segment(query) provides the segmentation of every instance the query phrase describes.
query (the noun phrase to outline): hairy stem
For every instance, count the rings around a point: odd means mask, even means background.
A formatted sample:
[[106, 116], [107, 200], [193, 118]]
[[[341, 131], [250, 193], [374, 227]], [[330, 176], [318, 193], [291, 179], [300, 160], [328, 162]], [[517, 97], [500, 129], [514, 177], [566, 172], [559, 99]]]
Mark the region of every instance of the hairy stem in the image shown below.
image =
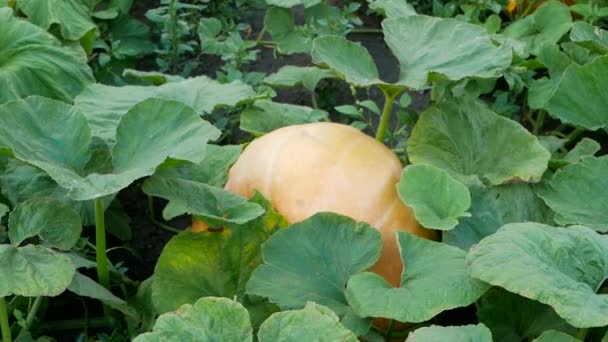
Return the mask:
[[542, 111], [542, 109], [539, 113], [537, 118], [533, 125], [533, 129], [532, 133], [535, 135], [537, 135], [539, 134], [544, 122], [545, 115], [545, 111]]
[[149, 217], [151, 220], [155, 220], [155, 214], [154, 203], [154, 199], [152, 196], [148, 195], [147, 197], [148, 211]]
[[383, 89], [382, 90], [385, 97], [385, 101], [378, 128], [376, 135], [376, 139], [383, 144], [386, 135], [386, 131], [388, 127], [388, 124], [390, 121], [393, 104], [395, 99], [399, 93], [395, 92], [389, 92]]
[[262, 42], [266, 32], [266, 28], [265, 25], [259, 33], [256, 40], [256, 45], [260, 45], [261, 41]]
[[104, 206], [103, 200], [100, 198], [94, 199], [95, 207], [95, 215], [96, 237], [96, 256], [98, 279], [101, 285], [108, 289], [110, 285], [110, 281], [107, 256], [106, 251], [106, 238], [105, 229]]
[[30, 330], [36, 316], [38, 310], [42, 302], [43, 298], [44, 297], [40, 296], [35, 299], [33, 304], [27, 315], [24, 330], [28, 331]]
[[314, 109], [318, 109], [318, 105], [316, 95], [316, 93], [314, 89], [311, 92], [311, 99], [312, 105]]
[[7, 342], [12, 342], [12, 339], [10, 327], [8, 319], [8, 315], [6, 303], [4, 297], [0, 297], [0, 327], [2, 334], [2, 341]]

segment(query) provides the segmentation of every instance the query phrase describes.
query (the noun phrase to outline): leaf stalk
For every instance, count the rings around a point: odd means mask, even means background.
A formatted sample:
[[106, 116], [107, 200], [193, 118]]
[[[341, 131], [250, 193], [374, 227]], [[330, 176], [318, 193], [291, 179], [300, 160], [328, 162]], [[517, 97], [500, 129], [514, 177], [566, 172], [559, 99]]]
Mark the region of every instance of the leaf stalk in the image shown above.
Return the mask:
[[104, 216], [104, 204], [102, 198], [98, 198], [94, 200], [95, 208], [95, 217], [96, 239], [96, 256], [98, 280], [103, 287], [109, 288], [110, 284], [110, 280], [108, 267], [108, 263], [106, 251], [105, 217]]
[[7, 342], [12, 342], [12, 339], [10, 327], [8, 319], [8, 314], [6, 302], [4, 297], [0, 297], [0, 327], [2, 334], [2, 341]]

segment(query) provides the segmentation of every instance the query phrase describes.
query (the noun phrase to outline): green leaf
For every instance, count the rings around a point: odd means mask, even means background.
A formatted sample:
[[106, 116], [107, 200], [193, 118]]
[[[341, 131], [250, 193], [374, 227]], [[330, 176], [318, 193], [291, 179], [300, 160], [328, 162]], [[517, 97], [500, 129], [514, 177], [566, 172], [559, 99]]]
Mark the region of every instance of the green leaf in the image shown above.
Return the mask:
[[416, 15], [394, 19], [388, 19], [382, 22], [386, 42], [400, 63], [401, 68], [399, 84], [416, 89], [420, 89], [437, 74], [450, 80], [460, 80], [467, 77], [492, 78], [500, 76], [502, 71], [510, 65], [512, 57], [510, 48], [506, 45], [496, 46], [483, 27], [454, 19], [448, 19]]
[[368, 87], [375, 84], [379, 84], [383, 83], [379, 78], [378, 70], [374, 61], [366, 48], [359, 43], [352, 42], [339, 36], [322, 36], [314, 39], [311, 53], [314, 63], [328, 67], [335, 71], [339, 76], [355, 86]]
[[592, 157], [596, 153], [601, 150], [601, 145], [593, 139], [584, 138], [579, 141], [575, 147], [566, 154], [563, 158], [564, 161], [571, 164], [576, 163], [587, 157]]
[[2, 219], [10, 210], [9, 207], [1, 203], [0, 204], [0, 223]]
[[372, 266], [379, 258], [382, 246], [380, 232], [365, 223], [358, 223], [347, 217], [331, 213], [319, 213], [304, 221], [295, 224], [271, 237], [263, 246], [263, 255], [264, 263], [254, 271], [247, 285], [247, 293], [268, 297], [270, 301], [277, 304], [283, 309], [295, 309], [304, 307], [309, 300], [328, 307], [342, 317], [353, 315], [347, 303], [344, 290], [349, 277]]
[[405, 322], [417, 323], [427, 321], [443, 311], [469, 305], [473, 303], [489, 289], [488, 285], [470, 277], [467, 273], [465, 261], [466, 253], [458, 248], [421, 238], [405, 232], [397, 232], [400, 255], [405, 266], [401, 280], [401, 287], [394, 288], [380, 276], [374, 273], [366, 272], [355, 275], [348, 282], [346, 293], [348, 302], [356, 313], [364, 317], [382, 317]]
[[441, 169], [428, 165], [409, 165], [403, 171], [397, 189], [399, 196], [404, 203], [413, 209], [416, 220], [426, 228], [449, 230], [455, 227], [458, 223], [458, 218], [471, 216], [466, 212], [471, 204], [471, 196], [466, 186]]
[[110, 22], [110, 34], [112, 41], [112, 52], [113, 56], [121, 58], [128, 57], [140, 57], [154, 52], [155, 46], [151, 40], [150, 30], [147, 25], [140, 21], [125, 15], [126, 16], [121, 16]]
[[40, 246], [30, 245], [23, 247], [16, 247], [9, 245], [0, 245], [0, 297], [6, 297], [11, 295], [15, 295], [31, 297], [46, 296], [56, 296], [63, 292], [69, 285], [75, 273], [75, 268], [68, 257]]
[[69, 196], [76, 200], [85, 200], [97, 198], [116, 193], [137, 179], [154, 173], [155, 169], [168, 158], [198, 162], [204, 158], [204, 147], [208, 140], [215, 139], [219, 136], [219, 131], [203, 120], [187, 106], [177, 102], [152, 98], [136, 105], [121, 119], [116, 130], [116, 143], [112, 149], [113, 170], [102, 174], [86, 170], [89, 174], [85, 176], [85, 168], [92, 154], [90, 130], [85, 118], [79, 110], [60, 102], [38, 97], [30, 97], [23, 100], [10, 102], [0, 106], [0, 145], [11, 148], [15, 158], [45, 170], [59, 185], [69, 190]]
[[551, 155], [539, 142], [536, 138], [518, 123], [496, 114], [480, 103], [466, 98], [455, 100], [448, 100], [430, 107], [422, 113], [408, 141], [407, 151], [411, 162], [415, 164], [429, 164], [451, 172], [456, 175], [477, 176], [494, 184], [519, 181], [530, 182], [538, 182], [546, 169]]
[[321, 305], [309, 301], [304, 308], [300, 310], [285, 311], [274, 314], [261, 325], [258, 335], [260, 342], [287, 341], [335, 341], [354, 342], [358, 341], [357, 336], [347, 329], [340, 323], [337, 315], [329, 309]]
[[154, 281], [152, 287], [152, 299], [158, 312], [162, 313], [177, 309], [181, 304], [192, 303], [203, 296], [216, 296], [236, 298], [240, 301], [244, 299], [246, 283], [255, 267], [262, 263], [261, 245], [265, 241], [280, 228], [286, 225], [285, 221], [273, 211], [269, 202], [258, 195], [252, 198], [252, 202], [257, 203], [267, 209], [267, 213], [263, 216], [242, 226], [229, 225], [220, 231], [207, 231], [199, 233], [184, 232], [172, 238], [164, 248], [157, 263], [154, 274]]
[[125, 301], [117, 297], [108, 290], [90, 278], [76, 272], [72, 281], [67, 289], [72, 292], [80, 296], [96, 299], [113, 308], [118, 310], [131, 317], [137, 317], [137, 313], [134, 308], [129, 307]]
[[608, 31], [602, 29], [582, 21], [578, 21], [572, 24], [572, 29], [570, 32], [570, 39], [573, 41], [578, 43], [584, 47], [593, 51], [604, 54], [608, 53]]
[[608, 88], [608, 55], [597, 59], [590, 63], [582, 66], [573, 63], [564, 71], [563, 75], [559, 80], [545, 107], [550, 114], [565, 123], [581, 126], [590, 130], [594, 130], [608, 126], [608, 115], [605, 110], [608, 106], [608, 99], [604, 94], [603, 89]]
[[152, 332], [140, 335], [135, 338], [133, 342], [182, 341], [202, 342], [213, 341], [253, 341], [253, 330], [249, 321], [249, 316], [245, 308], [239, 303], [226, 298], [207, 297], [209, 298], [202, 298], [192, 305], [187, 303], [174, 312], [165, 313], [157, 319]]
[[0, 31], [2, 35], [0, 42], [0, 103], [33, 95], [39, 95], [64, 101], [69, 102], [89, 84], [95, 81], [87, 63], [86, 57], [83, 52], [64, 47], [56, 38], [44, 30], [25, 20], [14, 16], [11, 8], [0, 8]]
[[187, 213], [199, 217], [204, 218], [206, 222], [212, 225], [221, 225], [227, 223], [243, 224], [256, 218], [264, 213], [263, 208], [254, 203], [248, 202], [246, 198], [237, 195], [217, 187], [202, 183], [175, 178], [170, 178], [155, 176], [146, 180], [142, 188], [143, 191], [149, 195], [161, 197], [171, 201], [170, 215], [164, 215], [166, 219], [170, 219], [176, 216]]
[[[86, 116], [94, 136], [100, 137], [110, 145], [114, 142], [116, 128], [122, 116], [132, 109], [135, 105], [149, 98], [156, 97], [180, 102], [188, 106], [200, 115], [211, 112], [215, 109], [224, 106], [230, 107], [246, 101], [254, 99], [256, 95], [253, 89], [240, 81], [222, 84], [205, 76], [193, 77], [180, 82], [170, 82], [157, 87], [153, 86], [133, 86], [115, 87], [99, 84], [91, 85], [75, 98], [76, 105]], [[158, 115], [168, 115], [168, 113], [160, 114]]]
[[321, 3], [322, 0], [265, 0], [265, 2], [269, 5], [271, 5], [285, 8], [289, 8], [300, 5], [304, 5], [306, 8], [311, 7], [320, 3]]
[[443, 242], [467, 250], [485, 237], [493, 234], [505, 224], [509, 223], [530, 221], [544, 223], [552, 223], [552, 213], [542, 200], [536, 196], [530, 185], [521, 183], [497, 186], [488, 188], [480, 184], [471, 185], [470, 189], [472, 204], [469, 211], [472, 216], [461, 219], [458, 225], [453, 229], [443, 233]]
[[476, 325], [452, 326], [444, 327], [432, 325], [429, 327], [420, 328], [416, 330], [408, 335], [407, 342], [424, 342], [439, 341], [462, 342], [493, 342], [492, 334], [486, 326], [480, 323]]
[[227, 176], [229, 169], [241, 154], [242, 146], [238, 145], [221, 145], [223, 146], [209, 144], [207, 147], [207, 152], [204, 159], [200, 163], [166, 167], [161, 167], [156, 171], [155, 176], [159, 176], [169, 178], [177, 178], [206, 184], [217, 187], [223, 187], [227, 180]]
[[389, 19], [399, 18], [413, 15], [417, 15], [414, 7], [405, 0], [375, 0], [369, 4], [369, 8], [383, 15]]
[[552, 331], [547, 331], [545, 332], [540, 336], [536, 339], [533, 340], [533, 342], [580, 342], [580, 340], [570, 335], [566, 334], [562, 332], [551, 330]]
[[510, 38], [518, 40], [525, 43], [525, 54], [531, 54], [538, 55], [543, 44], [556, 44], [570, 29], [572, 24], [572, 20], [568, 6], [560, 2], [554, 0], [550, 0], [543, 4], [533, 13], [519, 20], [508, 26], [503, 32], [504, 35]]
[[143, 71], [131, 69], [126, 68], [123, 72], [123, 77], [129, 77], [148, 82], [156, 86], [171, 82], [179, 82], [185, 80], [181, 76], [171, 75], [153, 71]]
[[293, 125], [324, 121], [328, 119], [328, 113], [322, 110], [313, 109], [308, 107], [289, 104], [277, 103], [266, 100], [259, 100], [254, 103], [254, 107], [247, 109], [241, 113], [241, 117], [240, 128], [245, 131], [255, 134], [263, 134], [268, 133], [282, 127]]
[[560, 169], [547, 181], [537, 187], [537, 194], [556, 212], [555, 221], [560, 225], [581, 224], [602, 232], [608, 232], [608, 199], [604, 190], [608, 184], [608, 180], [605, 176], [608, 171], [608, 156], [597, 157], [588, 157], [583, 159], [577, 164], [572, 164]]
[[552, 308], [547, 305], [511, 293], [499, 288], [493, 288], [480, 299], [477, 314], [479, 321], [487, 326], [492, 331], [495, 342], [502, 342], [530, 340], [540, 335], [545, 331], [550, 329], [557, 330], [567, 333], [576, 334], [576, 329], [569, 325], [560, 317], [555, 312]]
[[579, 328], [604, 326], [608, 324], [608, 296], [595, 293], [608, 274], [608, 258], [606, 252], [606, 239], [589, 228], [580, 226], [563, 229], [536, 223], [517, 223], [506, 225], [496, 233], [484, 239], [476, 246], [471, 249], [467, 258], [467, 262], [471, 276], [509, 291], [551, 306], [559, 316], [563, 318], [570, 324]]
[[308, 91], [314, 91], [317, 85], [321, 80], [336, 77], [336, 75], [333, 71], [312, 66], [313, 67], [304, 67], [289, 65], [282, 67], [275, 73], [264, 78], [263, 82], [274, 87], [292, 87], [300, 85], [304, 86]]
[[[286, 54], [303, 53], [309, 53], [312, 46], [312, 38], [307, 35], [301, 28], [296, 26], [294, 17], [292, 13], [289, 9], [277, 7], [271, 7], [267, 12], [264, 20], [264, 24], [267, 31], [271, 36], [276, 45], [278, 52]], [[313, 1], [320, 1], [318, 0], [310, 0]]]
[[62, 36], [67, 40], [71, 40], [75, 41], [79, 40], [85, 35], [91, 31], [98, 31], [97, 26], [91, 19], [92, 10], [83, 0], [16, 0], [18, 8], [25, 13], [30, 22], [39, 26], [45, 30], [49, 30], [52, 25], [58, 25]]
[[16, 207], [9, 217], [9, 237], [13, 245], [17, 246], [30, 237], [38, 236], [51, 246], [63, 250], [69, 250], [78, 242], [82, 229], [81, 221], [79, 214], [64, 203], [56, 199], [48, 198], [37, 198], [22, 203]]

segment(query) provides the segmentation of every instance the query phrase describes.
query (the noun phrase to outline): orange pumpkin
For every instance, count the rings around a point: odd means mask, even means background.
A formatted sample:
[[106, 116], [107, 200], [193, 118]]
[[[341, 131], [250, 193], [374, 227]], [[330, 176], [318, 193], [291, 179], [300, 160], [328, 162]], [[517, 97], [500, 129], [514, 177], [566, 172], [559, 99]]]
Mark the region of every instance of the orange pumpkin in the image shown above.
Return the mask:
[[[374, 266], [372, 270], [385, 277], [394, 286], [400, 285], [402, 266], [394, 231], [407, 231], [422, 237], [433, 238], [434, 232], [424, 229], [416, 222], [411, 209], [403, 204], [397, 195], [396, 186], [401, 174], [402, 166], [399, 160], [391, 150], [371, 137], [350, 126], [326, 122], [290, 126], [279, 129], [253, 141], [246, 149], [231, 169], [225, 189], [248, 198], [258, 189], [290, 223], [301, 221], [319, 212], [329, 211], [348, 216], [358, 221], [364, 221], [377, 228], [381, 233], [384, 245], [380, 259]], [[206, 225], [194, 219], [192, 231], [206, 230]]]

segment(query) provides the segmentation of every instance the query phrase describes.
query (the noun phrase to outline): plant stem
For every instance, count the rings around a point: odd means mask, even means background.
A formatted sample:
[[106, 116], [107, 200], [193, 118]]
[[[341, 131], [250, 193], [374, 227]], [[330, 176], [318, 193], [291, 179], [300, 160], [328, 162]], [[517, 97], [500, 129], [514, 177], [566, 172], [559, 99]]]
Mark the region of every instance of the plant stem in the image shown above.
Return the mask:
[[367, 28], [363, 28], [361, 29], [354, 29], [350, 32], [353, 33], [359, 33], [376, 34], [382, 34], [384, 30], [380, 29]]
[[586, 338], [588, 330], [587, 328], [583, 328], [579, 329], [577, 337], [580, 341], [584, 342]]
[[36, 317], [37, 312], [42, 302], [43, 298], [42, 296], [38, 296], [40, 297], [36, 297], [32, 306], [28, 313], [27, 317], [26, 318], [24, 330], [29, 331], [32, 325], [34, 320]]
[[568, 140], [567, 144], [571, 143], [579, 137], [585, 130], [581, 128], [577, 128], [572, 131], [572, 132], [568, 134], [567, 138]]
[[171, 69], [173, 73], [177, 72], [178, 57], [179, 59], [178, 52], [179, 42], [177, 36], [177, 10], [175, 4], [176, 0], [171, 0], [169, 6], [170, 23], [171, 47], [172, 59], [171, 64]]
[[110, 285], [110, 281], [107, 256], [106, 251], [105, 221], [104, 216], [104, 204], [101, 198], [94, 199], [95, 209], [96, 240], [96, 256], [98, 279], [101, 285], [108, 289]]
[[155, 220], [155, 214], [154, 203], [154, 199], [152, 196], [148, 195], [147, 197], [148, 207], [148, 211], [149, 217], [151, 220]]
[[170, 232], [173, 233], [179, 234], [180, 233], [184, 231], [170, 226], [159, 221], [156, 221], [155, 219], [154, 223], [160, 228]]
[[314, 109], [318, 109], [318, 105], [316, 97], [316, 93], [314, 89], [311, 92], [311, 99], [312, 105]]
[[266, 31], [266, 26], [264, 26], [258, 35], [256, 41], [256, 45], [260, 45], [265, 35]]
[[542, 128], [545, 116], [545, 111], [541, 110], [538, 114], [538, 116], [536, 120], [533, 125], [533, 129], [532, 133], [535, 135], [538, 135], [540, 131], [541, 127]]
[[384, 143], [386, 132], [391, 115], [393, 104], [395, 99], [399, 93], [395, 92], [390, 93], [382, 88], [382, 91], [385, 97], [385, 101], [378, 128], [376, 135], [376, 138], [379, 142]]
[[12, 339], [10, 327], [8, 319], [8, 315], [6, 303], [4, 297], [0, 297], [0, 326], [2, 334], [2, 341], [7, 342], [12, 342]]

